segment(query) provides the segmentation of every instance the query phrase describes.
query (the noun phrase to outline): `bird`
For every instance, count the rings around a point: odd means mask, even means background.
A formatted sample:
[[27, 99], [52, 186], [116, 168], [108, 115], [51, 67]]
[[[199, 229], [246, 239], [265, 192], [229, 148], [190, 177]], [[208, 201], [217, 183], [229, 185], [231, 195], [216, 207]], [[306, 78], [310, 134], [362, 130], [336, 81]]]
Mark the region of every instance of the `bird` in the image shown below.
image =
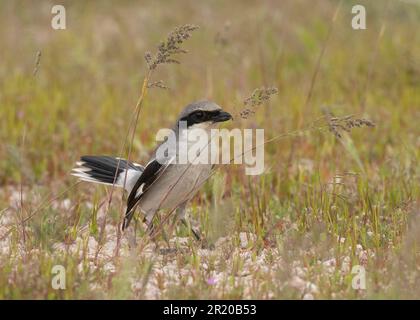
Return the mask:
[[[172, 129], [176, 140], [165, 144], [167, 150], [166, 157], [160, 156], [159, 149], [164, 143], [158, 144], [145, 166], [116, 157], [108, 156], [82, 156], [70, 173], [81, 180], [93, 183], [111, 185], [122, 188], [128, 193], [127, 204], [124, 219], [121, 227], [123, 231], [127, 229], [137, 209], [142, 213], [149, 235], [154, 232], [153, 218], [160, 209], [176, 210], [176, 217], [186, 226], [190, 225], [186, 219], [186, 209], [189, 202], [197, 193], [204, 183], [209, 177], [214, 166], [210, 161], [206, 163], [197, 163], [191, 160], [184, 164], [178, 160], [181, 156], [178, 146], [185, 142], [187, 152], [191, 145], [187, 132], [194, 129], [204, 130], [211, 141], [210, 131], [221, 123], [233, 119], [232, 115], [224, 110], [214, 102], [206, 100], [201, 100], [189, 104], [181, 111]], [[192, 233], [197, 240], [201, 238], [199, 232], [191, 228]]]

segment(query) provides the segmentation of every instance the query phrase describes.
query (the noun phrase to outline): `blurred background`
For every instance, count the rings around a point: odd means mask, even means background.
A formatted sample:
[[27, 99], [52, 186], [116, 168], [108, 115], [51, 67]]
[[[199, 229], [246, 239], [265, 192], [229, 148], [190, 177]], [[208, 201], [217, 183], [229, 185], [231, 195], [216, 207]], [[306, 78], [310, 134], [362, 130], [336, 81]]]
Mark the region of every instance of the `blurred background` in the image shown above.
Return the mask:
[[[195, 100], [205, 98], [212, 99], [230, 111], [241, 109], [242, 102], [257, 86], [276, 86], [280, 90], [277, 98], [258, 112], [252, 123], [266, 129], [266, 136], [293, 130], [322, 115], [322, 107], [328, 107], [337, 116], [351, 114], [368, 116], [379, 124], [374, 131], [355, 133], [354, 139], [366, 142], [359, 147], [373, 157], [383, 157], [387, 145], [401, 146], [401, 140], [415, 145], [418, 134], [415, 118], [419, 109], [419, 29], [420, 7], [414, 1], [344, 1], [335, 22], [331, 20], [338, 2], [326, 0], [300, 1], [117, 1], [88, 2], [82, 1], [65, 1], [67, 30], [54, 30], [51, 26], [53, 1], [2, 1], [0, 8], [1, 21], [0, 118], [1, 159], [0, 181], [7, 184], [16, 181], [16, 148], [20, 143], [25, 127], [25, 174], [38, 182], [60, 177], [67, 172], [80, 154], [117, 153], [133, 110], [145, 71], [144, 52], [155, 50], [158, 43], [176, 26], [187, 23], [198, 24], [201, 28], [185, 46], [191, 53], [181, 57], [182, 65], [169, 65], [159, 69], [153, 80], [163, 80], [171, 90], [151, 90], [142, 113], [135, 143], [135, 157], [145, 161], [157, 129], [170, 125], [184, 105]], [[355, 31], [351, 27], [351, 7], [356, 4], [364, 4], [367, 12], [367, 29]], [[319, 140], [310, 138], [299, 142], [295, 157], [305, 152], [313, 158], [321, 145]], [[275, 166], [287, 159], [292, 139], [271, 147], [282, 152], [276, 153]], [[309, 101], [307, 102], [320, 53], [325, 48]], [[38, 73], [33, 75], [38, 50], [42, 54]], [[332, 155], [329, 161], [345, 161]], [[381, 27], [386, 29], [377, 44]], [[366, 140], [366, 134], [375, 136]]]
[[[127, 297], [126, 290], [116, 290], [108, 275], [97, 282], [110, 290], [99, 293], [84, 285], [88, 275], [73, 273], [74, 289], [61, 294], [51, 290], [40, 280], [39, 275], [49, 279], [54, 244], [73, 241], [88, 227], [86, 239], [97, 238], [96, 208], [105, 202], [107, 189], [82, 185], [66, 196], [68, 201], [40, 210], [32, 217], [42, 198], [55, 196], [76, 181], [68, 173], [80, 156], [87, 154], [119, 155], [146, 70], [144, 55], [146, 51], [155, 52], [158, 45], [174, 27], [188, 23], [201, 26], [185, 44], [189, 54], [179, 56], [181, 64], [161, 65], [153, 76], [153, 81], [163, 80], [169, 89], [152, 88], [145, 99], [133, 145], [133, 160], [145, 163], [155, 143], [155, 133], [161, 128], [170, 126], [185, 105], [197, 99], [212, 99], [234, 115], [244, 108], [243, 102], [257, 87], [274, 86], [280, 91], [247, 120], [237, 117], [230, 127], [264, 128], [266, 138], [303, 129], [324, 115], [363, 117], [376, 122], [375, 128], [356, 129], [339, 140], [332, 134], [315, 130], [277, 140], [265, 146], [266, 172], [263, 176], [247, 177], [240, 166], [225, 166], [193, 202], [193, 215], [200, 221], [205, 232], [214, 240], [229, 234], [237, 235], [241, 232], [251, 232], [266, 246], [276, 242], [287, 267], [275, 277], [262, 276], [256, 280], [265, 285], [251, 288], [248, 295], [240, 290], [206, 291], [208, 273], [196, 278], [188, 291], [171, 290], [155, 297], [266, 298], [302, 298], [302, 292], [286, 285], [294, 266], [313, 267], [310, 279], [319, 289], [311, 293], [315, 298], [402, 297], [417, 298], [420, 285], [418, 248], [420, 229], [418, 221], [420, 128], [420, 1], [367, 0], [197, 1], [59, 1], [66, 8], [66, 30], [54, 30], [51, 26], [53, 1], [15, 1], [0, 1], [0, 213], [12, 217], [1, 225], [3, 231], [16, 224], [15, 217], [27, 222], [27, 231], [7, 233], [10, 238], [0, 237], [7, 254], [0, 264], [0, 297], [76, 298]], [[345, 253], [353, 264], [364, 263], [375, 271], [368, 293], [351, 290], [351, 279], [319, 275], [316, 262], [334, 256], [339, 270]], [[40, 248], [43, 259], [28, 259], [38, 265], [25, 268], [27, 260], [10, 260], [22, 243], [28, 252]], [[366, 30], [352, 30], [352, 7], [358, 3], [366, 7]], [[109, 223], [117, 225], [119, 217], [119, 201], [113, 201]], [[20, 276], [12, 272], [17, 264], [28, 272]], [[221, 271], [232, 275], [241, 263], [234, 264], [233, 271], [227, 267]], [[360, 257], [360, 247], [368, 251], [366, 261]], [[117, 265], [117, 279], [127, 279]], [[201, 262], [182, 260], [188, 265], [198, 266]], [[72, 271], [82, 262], [75, 257]], [[142, 291], [129, 297], [146, 297]], [[22, 192], [25, 199], [24, 205], [19, 205]], [[142, 277], [147, 267], [138, 270]], [[397, 270], [409, 270], [401, 276]], [[36, 66], [38, 51], [42, 55]]]

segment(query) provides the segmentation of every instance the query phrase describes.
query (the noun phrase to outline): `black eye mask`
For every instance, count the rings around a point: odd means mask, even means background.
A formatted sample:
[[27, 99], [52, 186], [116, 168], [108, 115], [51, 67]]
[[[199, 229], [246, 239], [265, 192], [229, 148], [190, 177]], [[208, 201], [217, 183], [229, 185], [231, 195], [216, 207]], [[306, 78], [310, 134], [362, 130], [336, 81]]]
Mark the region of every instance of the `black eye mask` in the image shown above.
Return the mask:
[[186, 121], [187, 123], [187, 127], [189, 127], [195, 124], [211, 121], [216, 118], [220, 115], [221, 111], [218, 110], [214, 111], [204, 111], [198, 110], [180, 119], [180, 121]]

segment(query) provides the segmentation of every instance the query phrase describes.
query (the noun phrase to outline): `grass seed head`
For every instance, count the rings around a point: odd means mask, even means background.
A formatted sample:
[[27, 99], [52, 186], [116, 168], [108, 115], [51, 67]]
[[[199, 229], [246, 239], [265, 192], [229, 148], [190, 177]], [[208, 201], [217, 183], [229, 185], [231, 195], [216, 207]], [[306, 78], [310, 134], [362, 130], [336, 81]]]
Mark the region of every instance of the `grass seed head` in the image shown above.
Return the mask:
[[358, 128], [363, 127], [373, 127], [376, 125], [371, 121], [366, 119], [360, 118], [355, 118], [351, 116], [339, 117], [331, 117], [327, 120], [329, 131], [333, 133], [337, 138], [341, 138], [343, 131], [347, 132], [351, 132], [352, 129], [358, 127]]
[[278, 93], [278, 89], [274, 87], [264, 88], [263, 86], [262, 88], [258, 88], [254, 90], [251, 96], [244, 100], [244, 105], [246, 106], [255, 107], [260, 105], [267, 101], [271, 98], [271, 96]]
[[175, 56], [173, 55], [187, 53], [187, 50], [181, 48], [181, 46], [187, 39], [191, 37], [192, 32], [198, 29], [199, 27], [191, 24], [187, 24], [176, 28], [168, 34], [167, 39], [159, 44], [157, 53], [153, 58], [151, 52], [146, 52], [145, 59], [147, 63], [150, 70], [154, 70], [159, 64], [175, 63], [179, 64], [180, 62], [172, 57]]
[[240, 117], [243, 119], [246, 119], [255, 114], [255, 111], [248, 108], [243, 109], [240, 113]]
[[278, 93], [278, 89], [275, 87], [267, 87], [269, 88], [261, 87], [263, 88], [258, 88], [254, 90], [252, 94], [247, 98], [245, 99], [243, 103], [246, 108], [244, 109], [239, 113], [241, 118], [246, 119], [252, 115], [256, 113], [255, 112], [254, 108], [259, 106], [265, 102], [267, 102], [271, 97], [273, 95]]
[[152, 82], [147, 85], [148, 88], [154, 88], [169, 89], [169, 87], [165, 85], [165, 83], [161, 80], [153, 82]]

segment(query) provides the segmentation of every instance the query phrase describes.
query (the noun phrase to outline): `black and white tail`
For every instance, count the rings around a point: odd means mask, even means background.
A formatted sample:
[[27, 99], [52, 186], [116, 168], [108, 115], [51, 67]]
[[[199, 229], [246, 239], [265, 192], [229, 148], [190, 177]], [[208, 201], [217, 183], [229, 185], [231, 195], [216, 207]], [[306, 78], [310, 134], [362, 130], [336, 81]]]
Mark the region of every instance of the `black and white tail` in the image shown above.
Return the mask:
[[[124, 187], [124, 181], [126, 178], [125, 189], [129, 194], [144, 170], [144, 167], [138, 164], [129, 162], [125, 160], [108, 156], [82, 156], [80, 160], [76, 163], [76, 167], [72, 170], [71, 174], [79, 178], [80, 180], [90, 182], [108, 185], [114, 185], [118, 187]], [[115, 178], [115, 184], [113, 183]]]

